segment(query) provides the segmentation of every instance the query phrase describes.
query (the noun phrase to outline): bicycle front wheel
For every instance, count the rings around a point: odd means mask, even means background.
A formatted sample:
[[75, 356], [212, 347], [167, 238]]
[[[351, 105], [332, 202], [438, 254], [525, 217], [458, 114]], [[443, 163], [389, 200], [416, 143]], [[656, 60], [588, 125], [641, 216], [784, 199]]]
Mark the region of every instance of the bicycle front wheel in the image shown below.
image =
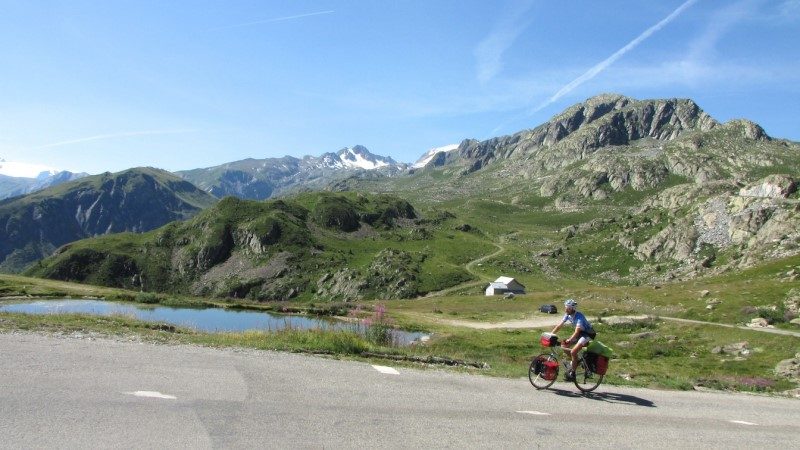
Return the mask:
[[[551, 354], [541, 354], [533, 359], [529, 367], [529, 380], [534, 387], [539, 390], [548, 388], [555, 382], [558, 376], [558, 362]], [[555, 362], [556, 364], [553, 371], [549, 372], [543, 369], [544, 362]], [[540, 368], [537, 374], [537, 366]]]
[[593, 391], [600, 385], [604, 377], [604, 375], [597, 374], [590, 370], [584, 358], [581, 358], [578, 365], [578, 368], [575, 373], [574, 383], [579, 390], [586, 393]]

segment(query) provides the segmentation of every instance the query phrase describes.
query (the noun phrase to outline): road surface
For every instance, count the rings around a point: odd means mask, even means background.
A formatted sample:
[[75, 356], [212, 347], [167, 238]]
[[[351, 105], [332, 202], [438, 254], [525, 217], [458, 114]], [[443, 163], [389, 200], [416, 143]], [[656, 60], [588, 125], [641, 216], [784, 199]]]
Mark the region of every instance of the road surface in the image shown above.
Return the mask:
[[151, 344], [118, 340], [46, 336], [27, 333], [0, 334], [0, 448], [12, 448], [496, 448], [796, 448], [800, 431], [800, 400], [740, 394], [658, 391], [601, 385], [596, 395], [580, 396], [572, 384], [558, 382], [553, 390], [535, 391], [526, 379], [501, 379], [436, 370], [418, 370], [286, 353]]

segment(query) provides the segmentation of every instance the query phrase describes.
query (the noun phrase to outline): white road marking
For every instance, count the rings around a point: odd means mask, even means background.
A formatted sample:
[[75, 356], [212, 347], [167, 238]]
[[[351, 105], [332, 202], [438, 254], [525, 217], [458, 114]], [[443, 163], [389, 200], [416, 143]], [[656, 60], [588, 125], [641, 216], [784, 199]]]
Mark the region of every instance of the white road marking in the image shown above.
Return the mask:
[[176, 399], [177, 397], [170, 395], [163, 394], [159, 392], [153, 391], [136, 391], [134, 392], [126, 392], [125, 394], [131, 395], [139, 397], [151, 398], [172, 399]]
[[372, 365], [373, 368], [378, 371], [385, 374], [398, 375], [399, 375], [399, 373], [396, 369], [389, 367], [384, 366]]
[[543, 412], [536, 411], [517, 411], [517, 413], [535, 415], [537, 415], [548, 416], [552, 414]]
[[757, 425], [757, 424], [749, 422], [736, 420], [730, 420], [731, 423], [746, 425], [753, 426]]

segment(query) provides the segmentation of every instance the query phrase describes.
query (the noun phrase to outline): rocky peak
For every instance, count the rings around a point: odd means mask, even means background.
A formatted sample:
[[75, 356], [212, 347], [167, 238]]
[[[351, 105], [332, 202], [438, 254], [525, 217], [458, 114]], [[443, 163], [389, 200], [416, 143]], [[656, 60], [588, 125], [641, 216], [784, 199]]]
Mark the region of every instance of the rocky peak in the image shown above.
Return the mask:
[[336, 154], [344, 167], [351, 168], [372, 169], [397, 164], [391, 157], [383, 157], [372, 154], [367, 148], [357, 144], [356, 146], [342, 149]]
[[480, 142], [472, 140], [463, 142], [459, 148], [459, 156], [469, 162], [470, 171], [477, 170], [496, 159], [508, 158], [514, 155], [529, 155], [545, 149], [551, 149], [541, 162], [543, 166], [560, 166], [585, 157], [602, 147], [628, 145], [635, 141], [647, 138], [665, 141], [676, 139], [684, 133], [694, 131], [708, 131], [720, 124], [690, 99], [638, 100], [615, 94], [602, 94], [588, 99], [567, 109], [554, 117], [550, 121], [535, 128], [509, 136], [495, 138]]
[[624, 145], [636, 140], [649, 137], [660, 140], [673, 140], [686, 131], [708, 131], [719, 124], [690, 99], [636, 100], [618, 95], [606, 94], [591, 98], [584, 102], [568, 109], [544, 125], [544, 130], [536, 129], [534, 134], [542, 137], [536, 140], [545, 145], [558, 143], [577, 131], [587, 131], [583, 137], [584, 148], [591, 147], [595, 148], [610, 145]]

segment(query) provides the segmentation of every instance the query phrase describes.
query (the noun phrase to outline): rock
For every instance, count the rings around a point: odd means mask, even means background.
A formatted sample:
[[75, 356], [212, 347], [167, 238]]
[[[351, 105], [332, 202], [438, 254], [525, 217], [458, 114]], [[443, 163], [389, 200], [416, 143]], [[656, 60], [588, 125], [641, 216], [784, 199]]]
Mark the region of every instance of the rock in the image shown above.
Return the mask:
[[787, 296], [783, 303], [786, 311], [791, 314], [795, 316], [800, 315], [800, 289], [792, 288], [787, 294]]
[[621, 316], [603, 317], [603, 324], [614, 326], [615, 325], [627, 325], [652, 321], [654, 319], [650, 316], [627, 317]]
[[753, 318], [750, 323], [749, 322], [746, 326], [748, 327], [755, 328], [773, 328], [766, 319], [758, 317], [759, 318]]
[[769, 175], [758, 182], [747, 186], [740, 189], [739, 195], [743, 197], [786, 198], [797, 190], [797, 181], [786, 175]]
[[640, 333], [632, 334], [630, 336], [631, 339], [642, 340], [647, 339], [651, 339], [656, 337], [656, 333], [652, 332], [644, 332]]
[[710, 291], [708, 290], [704, 290], [700, 291], [700, 297], [702, 298], [706, 297], [710, 295]]
[[712, 310], [718, 305], [722, 303], [718, 298], [713, 298], [706, 301], [706, 309], [708, 310]]
[[775, 369], [776, 374], [780, 376], [786, 377], [791, 379], [800, 380], [800, 352], [793, 358], [784, 360], [778, 363]]
[[790, 390], [789, 391], [785, 391], [785, 394], [789, 396], [790, 397], [796, 398], [800, 398], [800, 388], [796, 389]]
[[722, 346], [718, 346], [714, 347], [711, 351], [712, 354], [723, 354], [730, 355], [738, 357], [746, 356], [751, 353], [748, 342], [745, 341], [737, 343], [729, 344]]
[[744, 342], [735, 343], [726, 345], [722, 347], [722, 351], [727, 354], [737, 355], [746, 355], [750, 353], [749, 346], [748, 342], [744, 341]]
[[700, 235], [697, 229], [687, 220], [682, 220], [681, 222], [669, 225], [651, 238], [639, 246], [635, 254], [638, 259], [642, 260], [667, 258], [682, 261], [689, 260], [693, 256], [697, 241]]

